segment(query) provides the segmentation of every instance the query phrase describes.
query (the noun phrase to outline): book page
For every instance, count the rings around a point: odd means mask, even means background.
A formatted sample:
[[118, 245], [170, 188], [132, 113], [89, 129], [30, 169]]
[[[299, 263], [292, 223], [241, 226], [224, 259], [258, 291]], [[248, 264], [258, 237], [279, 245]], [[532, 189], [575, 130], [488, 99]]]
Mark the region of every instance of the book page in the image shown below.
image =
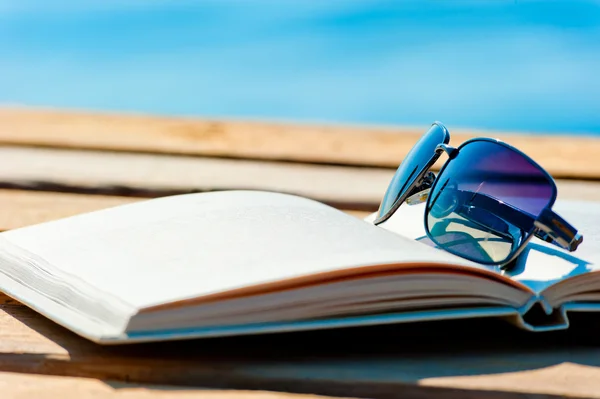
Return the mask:
[[453, 262], [483, 270], [489, 270], [427, 246], [394, 234], [318, 202], [291, 195], [251, 191], [231, 191], [174, 196], [130, 204], [2, 233], [1, 237], [45, 260], [59, 271], [81, 280], [138, 308], [222, 292], [233, 289], [352, 267], [396, 263]]
[[[510, 271], [501, 273], [524, 284], [538, 293], [555, 283], [570, 277], [593, 271], [600, 270], [600, 203], [585, 201], [575, 201], [559, 200], [552, 209], [577, 228], [584, 237], [583, 241], [575, 252], [570, 252], [535, 238], [532, 239], [518, 259], [516, 267]], [[403, 204], [391, 219], [382, 224], [384, 228], [415, 240], [435, 246], [426, 236], [424, 221], [425, 204], [411, 205]], [[371, 215], [365, 220], [373, 220], [375, 215]]]
[[583, 237], [583, 241], [573, 253], [535, 238], [531, 242], [520, 257], [516, 267], [510, 274], [514, 279], [523, 283], [539, 292], [560, 281], [582, 274], [600, 270], [600, 203], [588, 201], [565, 201], [558, 200], [552, 209], [575, 227]]

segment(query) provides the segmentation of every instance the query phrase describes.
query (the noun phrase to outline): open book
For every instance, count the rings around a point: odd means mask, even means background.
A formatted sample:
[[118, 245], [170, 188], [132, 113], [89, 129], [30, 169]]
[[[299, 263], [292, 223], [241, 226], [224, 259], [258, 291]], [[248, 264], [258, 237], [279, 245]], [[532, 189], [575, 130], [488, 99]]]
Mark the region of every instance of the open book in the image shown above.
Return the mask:
[[103, 344], [301, 330], [468, 317], [503, 317], [526, 329], [537, 331], [568, 328], [568, 311], [600, 311], [600, 251], [600, 203], [558, 201], [554, 209], [580, 229], [586, 239], [575, 253], [568, 253], [534, 238], [510, 274], [460, 258], [434, 247], [424, 238], [422, 205], [404, 206], [385, 224], [377, 226], [315, 201], [293, 195], [253, 191], [227, 191], [166, 197], [134, 203], [0, 233], [0, 290], [82, 336]]

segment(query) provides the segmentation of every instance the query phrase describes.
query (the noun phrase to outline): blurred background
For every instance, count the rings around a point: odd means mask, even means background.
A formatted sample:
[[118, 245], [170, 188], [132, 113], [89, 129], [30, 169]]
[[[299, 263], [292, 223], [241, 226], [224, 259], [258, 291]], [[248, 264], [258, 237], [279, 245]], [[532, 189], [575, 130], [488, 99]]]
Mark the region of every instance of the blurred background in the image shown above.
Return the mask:
[[0, 0], [0, 104], [238, 119], [376, 125], [426, 126], [434, 120], [442, 120], [447, 126], [505, 131], [600, 135], [600, 1], [551, 0], [391, 1], [334, 0], [324, 1], [210, 1], [110, 0], [66, 1]]

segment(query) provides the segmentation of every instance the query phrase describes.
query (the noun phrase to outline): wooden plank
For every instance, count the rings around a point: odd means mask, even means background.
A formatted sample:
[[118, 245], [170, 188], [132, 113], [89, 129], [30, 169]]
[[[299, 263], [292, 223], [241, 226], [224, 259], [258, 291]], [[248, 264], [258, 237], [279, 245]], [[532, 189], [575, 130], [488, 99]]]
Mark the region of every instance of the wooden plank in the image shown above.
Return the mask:
[[[98, 195], [93, 195], [15, 190], [0, 190], [0, 209], [4, 210], [0, 214], [0, 231], [18, 228], [33, 224], [40, 223], [92, 211], [142, 200], [141, 198]], [[342, 210], [350, 215], [360, 218], [365, 218], [370, 212], [354, 210]]]
[[[137, 115], [120, 115], [36, 109], [0, 108], [0, 144], [14, 144], [35, 146], [195, 155], [271, 160], [385, 167], [395, 168], [428, 126], [410, 128], [392, 127], [359, 127], [272, 123], [241, 121], [223, 121]], [[530, 155], [556, 177], [600, 179], [600, 163], [594, 162], [600, 150], [600, 139], [592, 137], [557, 135], [540, 136], [502, 132], [470, 131], [449, 126], [454, 146], [470, 138], [480, 136], [501, 138]]]
[[[2, 147], [0, 151], [0, 188], [14, 188], [101, 194], [153, 197], [180, 193], [235, 189], [253, 189], [292, 193], [315, 199], [332, 205], [338, 208], [375, 212], [394, 172], [393, 169], [358, 167], [348, 167], [202, 158], [162, 155], [115, 153], [38, 148]], [[559, 181], [559, 198], [600, 200], [600, 182]]]
[[24, 191], [18, 190], [0, 190], [0, 209], [4, 210], [0, 215], [0, 230], [8, 230], [70, 216], [77, 214], [124, 204], [139, 200], [135, 198], [97, 195], [88, 195], [61, 193]]
[[323, 396], [257, 391], [237, 391], [197, 389], [186, 387], [142, 385], [86, 378], [62, 377], [4, 372], [0, 372], [0, 392], [2, 392], [2, 398], [71, 399], [95, 399], [99, 398], [114, 399], [202, 399], [314, 399], [324, 398]]
[[441, 322], [221, 339], [197, 340], [112, 347], [99, 346], [77, 336], [42, 317], [28, 308], [6, 298], [0, 300], [0, 371], [79, 377], [144, 384], [174, 385], [226, 389], [277, 391], [337, 396], [388, 398], [422, 398], [426, 397], [447, 398], [517, 398], [600, 397], [600, 350], [597, 346], [597, 321], [574, 320], [571, 331], [551, 333], [528, 333], [496, 320], [466, 320], [455, 322]]
[[258, 189], [299, 194], [326, 202], [340, 208], [363, 210], [371, 210], [376, 207], [393, 173], [388, 169], [293, 164], [253, 161], [186, 157], [165, 155], [161, 156], [145, 154], [115, 153], [53, 149], [2, 147], [0, 151], [0, 185], [4, 188], [34, 188], [101, 193], [113, 195], [127, 195], [154, 196], [189, 192], [234, 189]]

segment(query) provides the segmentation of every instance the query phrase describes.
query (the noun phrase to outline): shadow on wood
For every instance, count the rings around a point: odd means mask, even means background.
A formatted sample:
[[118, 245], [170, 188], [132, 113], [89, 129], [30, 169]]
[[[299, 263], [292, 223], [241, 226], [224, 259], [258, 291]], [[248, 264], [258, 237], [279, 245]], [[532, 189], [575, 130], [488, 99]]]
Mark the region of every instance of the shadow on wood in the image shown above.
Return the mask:
[[[99, 378], [116, 381], [232, 389], [266, 390], [339, 396], [423, 398], [435, 392], [438, 398], [476, 397], [503, 398], [537, 397], [551, 398], [568, 393], [582, 397], [600, 390], [600, 350], [597, 343], [600, 323], [582, 314], [573, 319], [572, 330], [542, 334], [527, 333], [499, 320], [489, 319], [423, 323], [310, 332], [118, 346], [100, 346], [79, 337], [17, 302], [0, 295], [0, 370], [5, 371]], [[532, 396], [518, 381], [537, 379], [543, 388], [538, 396]], [[578, 377], [584, 380], [579, 392], [572, 386]], [[557, 378], [552, 368], [566, 365]], [[583, 375], [580, 366], [586, 366]]]

